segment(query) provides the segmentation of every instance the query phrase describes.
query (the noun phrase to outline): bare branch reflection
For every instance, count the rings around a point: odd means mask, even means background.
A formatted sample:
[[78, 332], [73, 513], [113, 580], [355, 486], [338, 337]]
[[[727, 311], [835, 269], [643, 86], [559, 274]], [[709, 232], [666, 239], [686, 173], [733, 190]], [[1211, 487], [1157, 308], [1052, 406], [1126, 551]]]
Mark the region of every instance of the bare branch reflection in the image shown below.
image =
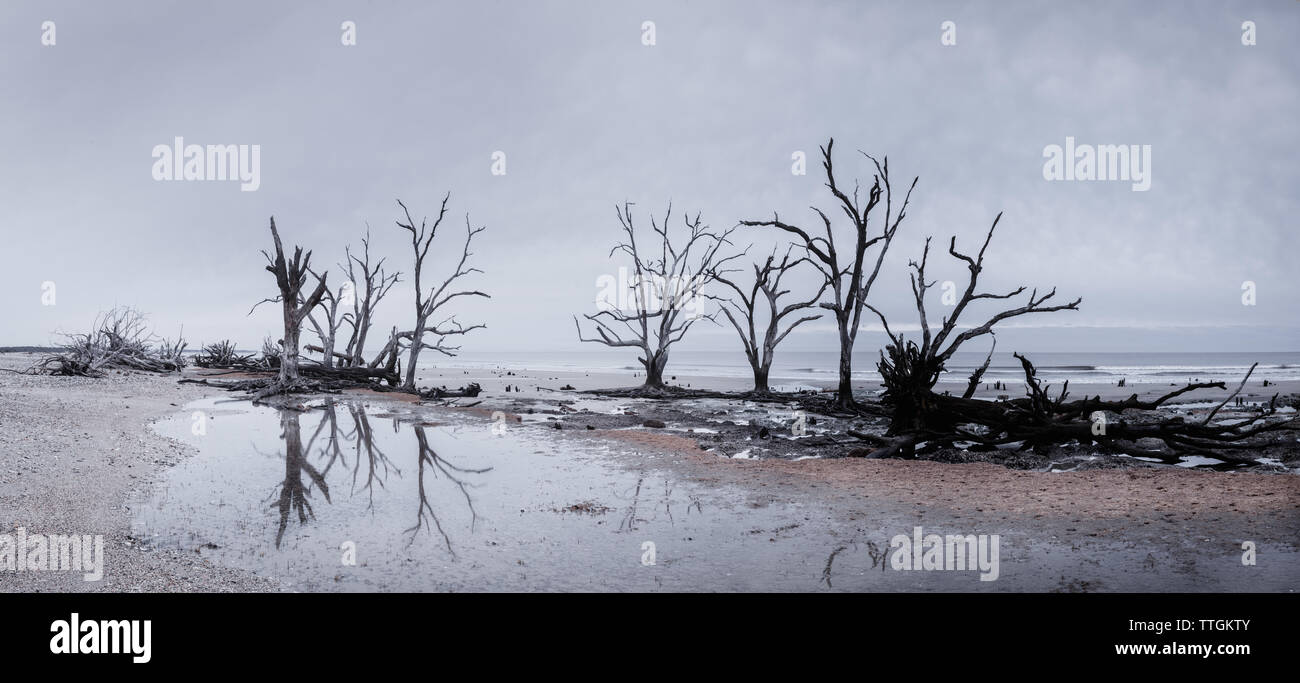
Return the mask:
[[414, 427], [419, 448], [418, 457], [418, 482], [419, 502], [416, 525], [405, 531], [412, 534], [411, 543], [422, 528], [430, 524], [441, 534], [449, 552], [455, 556], [450, 540], [428, 499], [426, 491], [425, 478], [426, 467], [436, 478], [439, 471], [459, 489], [471, 513], [471, 532], [477, 520], [477, 516], [465, 477], [471, 474], [481, 474], [489, 471], [493, 468], [476, 469], [457, 467], [443, 458], [429, 445], [424, 425], [418, 425]]
[[[278, 507], [279, 517], [275, 546], [280, 547], [291, 513], [296, 513], [301, 524], [316, 518], [310, 501], [313, 488], [318, 488], [328, 504], [332, 502], [327, 477], [336, 464], [351, 475], [351, 494], [366, 492], [368, 509], [373, 513], [376, 489], [385, 490], [388, 477], [393, 473], [400, 479], [403, 472], [386, 454], [375, 439], [375, 432], [364, 406], [358, 403], [327, 401], [320, 409], [321, 416], [305, 445], [302, 439], [301, 411], [280, 407], [281, 435], [285, 449], [285, 474], [271, 498], [278, 498], [271, 507]], [[448, 551], [454, 556], [450, 536], [444, 528], [431, 499], [432, 484], [426, 481], [426, 473], [433, 479], [444, 478], [457, 488], [471, 514], [470, 528], [472, 532], [478, 519], [471, 494], [471, 476], [491, 471], [491, 467], [478, 469], [458, 466], [439, 455], [433, 447], [425, 425], [415, 425], [417, 474], [417, 523], [403, 532], [410, 534], [409, 547], [423, 528], [437, 529]], [[393, 419], [394, 432], [400, 434], [404, 423]]]
[[296, 511], [301, 525], [305, 524], [309, 516], [314, 518], [314, 513], [308, 499], [310, 495], [310, 485], [303, 482], [302, 476], [305, 471], [309, 481], [320, 488], [327, 502], [330, 502], [328, 485], [323, 476], [308, 461], [302, 444], [301, 435], [300, 412], [288, 409], [280, 409], [281, 437], [285, 443], [285, 477], [279, 487], [280, 491], [278, 501], [272, 505], [279, 507], [279, 522], [275, 545], [279, 548], [291, 511]]

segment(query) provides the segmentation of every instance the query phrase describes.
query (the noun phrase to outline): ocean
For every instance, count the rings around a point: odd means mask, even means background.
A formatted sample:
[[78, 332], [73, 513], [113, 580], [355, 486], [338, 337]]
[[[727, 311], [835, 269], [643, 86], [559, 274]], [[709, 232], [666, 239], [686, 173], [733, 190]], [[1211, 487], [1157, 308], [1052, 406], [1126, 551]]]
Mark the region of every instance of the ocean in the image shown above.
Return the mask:
[[[1042, 381], [1055, 384], [1068, 380], [1073, 384], [1114, 384], [1125, 378], [1127, 385], [1183, 383], [1189, 381], [1239, 381], [1253, 363], [1259, 363], [1250, 381], [1300, 380], [1300, 352], [1239, 353], [1235, 352], [1172, 352], [1142, 353], [1112, 352], [1074, 353], [1058, 352], [1026, 353]], [[421, 366], [448, 368], [610, 372], [630, 374], [641, 371], [635, 350], [596, 348], [587, 351], [557, 352], [466, 352], [452, 359], [428, 353], [421, 360]], [[833, 382], [837, 377], [838, 351], [777, 351], [770, 378], [774, 382]], [[670, 353], [667, 373], [686, 376], [751, 377], [751, 372], [743, 353], [736, 351], [680, 351]], [[1021, 364], [1009, 353], [996, 353], [983, 380], [1019, 382], [1024, 378]], [[973, 370], [983, 363], [986, 353], [956, 353], [941, 381], [965, 383]], [[876, 380], [877, 350], [854, 353], [854, 379], [866, 382]]]

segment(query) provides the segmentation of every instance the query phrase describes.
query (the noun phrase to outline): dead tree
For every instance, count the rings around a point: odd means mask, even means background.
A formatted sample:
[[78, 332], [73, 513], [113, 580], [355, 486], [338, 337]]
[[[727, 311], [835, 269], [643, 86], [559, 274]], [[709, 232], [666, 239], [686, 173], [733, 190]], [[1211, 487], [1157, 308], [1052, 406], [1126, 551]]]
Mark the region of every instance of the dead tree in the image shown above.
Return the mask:
[[[1002, 214], [992, 224], [978, 253], [973, 257], [958, 251], [954, 236], [947, 251], [970, 271], [965, 289], [950, 314], [942, 319], [936, 331], [930, 328], [924, 297], [934, 283], [926, 279], [929, 244], [928, 238], [920, 262], [910, 262], [913, 299], [920, 320], [920, 344], [893, 333], [884, 315], [876, 307], [868, 306], [880, 319], [891, 340], [877, 365], [885, 385], [882, 401], [891, 417], [888, 439], [854, 434], [877, 443], [870, 457], [914, 456], [922, 441], [929, 450], [962, 444], [966, 448], [990, 451], [1010, 447], [1040, 451], [1065, 443], [1093, 443], [1109, 450], [1173, 463], [1190, 454], [1211, 457], [1228, 463], [1255, 464], [1266, 449], [1294, 444], [1293, 432], [1300, 431], [1298, 418], [1278, 415], [1276, 395], [1267, 405], [1252, 409], [1246, 417], [1210, 423], [1219, 410], [1240, 392], [1247, 379], [1198, 421], [1179, 415], [1159, 414], [1157, 410], [1174, 398], [1201, 389], [1226, 389], [1224, 382], [1191, 383], [1148, 402], [1139, 400], [1136, 394], [1119, 401], [1104, 401], [1097, 397], [1068, 401], [1068, 381], [1054, 398], [1040, 381], [1032, 363], [1021, 354], [1014, 354], [1024, 368], [1026, 395], [1018, 399], [991, 401], [972, 398], [992, 358], [992, 351], [969, 379], [962, 397], [933, 392], [947, 362], [964, 343], [993, 333], [999, 321], [1030, 314], [1077, 309], [1082, 299], [1049, 306], [1056, 289], [1041, 295], [1032, 289], [1023, 305], [996, 312], [979, 325], [959, 327], [959, 318], [976, 301], [1013, 299], [1026, 291], [1023, 286], [1005, 293], [979, 292], [978, 279], [984, 268], [983, 258]], [[1157, 449], [1149, 446], [1154, 439], [1163, 445]]]
[[[834, 295], [833, 300], [819, 305], [833, 312], [838, 326], [840, 353], [836, 407], [846, 411], [857, 408], [852, 392], [852, 353], [861, 318], [863, 308], [896, 232], [905, 215], [911, 193], [920, 178], [915, 177], [895, 214], [887, 157], [881, 162], [862, 151], [863, 156], [872, 161], [876, 170], [873, 183], [863, 204], [856, 183], [851, 196], [841, 189], [835, 179], [832, 162], [833, 138], [821, 149], [828, 188], [842, 211], [850, 219], [854, 234], [851, 256], [843, 261], [839, 253], [830, 218], [819, 208], [811, 207], [823, 224], [825, 236], [814, 236], [804, 229], [782, 221], [775, 213], [770, 221], [742, 221], [742, 225], [775, 227], [798, 236], [813, 265], [818, 268]], [[884, 200], [885, 215], [880, 231], [872, 237], [869, 224], [872, 211]], [[868, 250], [877, 244], [881, 245], [872, 264], [868, 259]]]
[[117, 307], [96, 316], [90, 331], [63, 335], [65, 339], [58, 353], [46, 356], [22, 373], [70, 376], [103, 377], [108, 370], [134, 370], [163, 373], [181, 371], [188, 360], [183, 356], [186, 345], [183, 334], [174, 341], [158, 337], [149, 329], [147, 316], [130, 307]]
[[[377, 355], [367, 366], [372, 369], [377, 368], [382, 365], [390, 372], [400, 374], [400, 361], [399, 356], [401, 349], [401, 338], [395, 326], [390, 331], [389, 340]], [[408, 335], [412, 333], [402, 333]]]
[[[769, 394], [769, 375], [776, 347], [791, 331], [802, 323], [818, 319], [820, 315], [803, 316], [781, 330], [781, 321], [796, 312], [814, 307], [821, 298], [829, 283], [824, 280], [815, 294], [810, 298], [779, 306], [777, 301], [791, 291], [780, 287], [782, 278], [800, 264], [810, 260], [806, 257], [791, 260], [791, 248], [787, 249], [779, 264], [775, 259], [775, 249], [762, 264], [753, 263], [754, 281], [747, 291], [723, 273], [715, 273], [715, 279], [730, 288], [739, 298], [739, 303], [729, 298], [708, 295], [720, 303], [721, 309], [739, 335], [753, 373], [755, 394]], [[763, 314], [759, 312], [761, 300], [766, 301], [766, 326], [760, 339], [758, 332]]]
[[366, 235], [362, 239], [362, 256], [358, 257], [350, 252], [350, 248], [345, 250], [345, 259], [347, 275], [353, 286], [351, 327], [352, 331], [344, 352], [348, 356], [350, 365], [357, 366], [364, 365], [364, 349], [375, 310], [382, 299], [399, 280], [400, 273], [387, 274], [383, 267], [385, 259], [381, 258], [372, 265], [370, 253], [370, 233], [368, 225]]
[[[885, 389], [882, 400], [891, 416], [890, 432], [894, 434], [951, 428], [953, 416], [939, 407], [933, 389], [945, 369], [945, 364], [964, 343], [985, 335], [992, 335], [996, 325], [1003, 320], [1029, 314], [1078, 309], [1081, 299], [1058, 305], [1044, 305], [1056, 295], [1055, 288], [1040, 296], [1035, 288], [1023, 305], [996, 313], [981, 324], [958, 331], [958, 320], [973, 302], [985, 300], [1007, 300], [1025, 293], [1026, 287], [1022, 286], [1006, 293], [978, 292], [978, 280], [983, 268], [983, 258], [1002, 214], [994, 220], [978, 253], [974, 258], [957, 251], [955, 235], [950, 239], [949, 254], [966, 264], [969, 274], [966, 287], [949, 315], [943, 318], [936, 333], [931, 330], [925, 304], [925, 293], [936, 283], [925, 280], [930, 243], [927, 237], [921, 261], [909, 261], [913, 301], [919, 316], [921, 341], [920, 345], [892, 332], [884, 315], [872, 305], [866, 306], [879, 317], [890, 340], [878, 365]], [[970, 399], [992, 357], [992, 351], [970, 380], [963, 398]]]
[[280, 294], [276, 297], [258, 303], [281, 302], [284, 334], [280, 344], [280, 359], [278, 377], [275, 384], [268, 388], [269, 393], [286, 392], [299, 386], [299, 341], [302, 322], [320, 302], [328, 288], [326, 283], [327, 273], [318, 277], [318, 285], [306, 296], [301, 295], [310, 271], [310, 250], [304, 255], [301, 246], [295, 246], [292, 259], [286, 259], [273, 216], [270, 220], [270, 229], [274, 240], [275, 254], [273, 258], [266, 250], [261, 251], [268, 263], [265, 269], [274, 275]]
[[576, 315], [574, 319], [580, 341], [599, 343], [607, 346], [637, 348], [643, 354], [638, 359], [647, 372], [643, 388], [653, 393], [664, 389], [663, 377], [671, 345], [681, 340], [693, 324], [700, 319], [714, 320], [713, 314], [704, 314], [702, 289], [714, 280], [723, 265], [741, 254], [720, 258], [718, 252], [735, 228], [719, 233], [702, 224], [700, 216], [683, 215], [683, 223], [687, 231], [686, 239], [675, 246], [670, 236], [671, 204], [660, 223], [651, 215], [651, 226], [658, 242], [646, 256], [639, 249], [629, 202], [616, 208], [616, 214], [626, 238], [610, 250], [610, 257], [619, 252], [631, 258], [633, 271], [628, 278], [620, 278], [615, 290], [618, 301], [598, 300], [599, 312], [582, 316], [594, 325], [597, 337], [584, 337]]
[[[941, 424], [954, 425], [914, 431], [901, 438], [914, 444], [916, 438], [930, 438], [937, 447], [957, 438], [985, 450], [1019, 445], [1019, 450], [1045, 450], [1053, 445], [1071, 442], [1094, 443], [1110, 451], [1159, 460], [1172, 465], [1191, 455], [1213, 458], [1231, 464], [1257, 464], [1273, 448], [1291, 449], [1300, 426], [1300, 417], [1279, 414], [1276, 394], [1267, 404], [1250, 408], [1245, 416], [1211, 423], [1216, 414], [1241, 391], [1254, 369], [1253, 365], [1237, 388], [1199, 419], [1155, 412], [1173, 398], [1198, 389], [1227, 389], [1223, 381], [1188, 384], [1151, 401], [1138, 400], [1136, 394], [1120, 401], [1104, 401], [1094, 396], [1068, 402], [1068, 381], [1054, 399], [1036, 376], [1036, 369], [1026, 357], [1015, 353], [1025, 372], [1026, 396], [1018, 399], [994, 402], [938, 395], [934, 407], [947, 417]], [[898, 451], [905, 455], [910, 445]]]
[[195, 355], [194, 361], [197, 366], [205, 368], [222, 368], [236, 365], [245, 366], [251, 366], [255, 363], [253, 354], [242, 354], [238, 353], [235, 343], [227, 338], [217, 343], [204, 345], [201, 351]]
[[[319, 347], [308, 345], [307, 350], [315, 350], [323, 355], [322, 364], [328, 368], [333, 367], [335, 358], [339, 356], [341, 360], [349, 360], [350, 356], [334, 352], [338, 331], [343, 325], [352, 321], [352, 313], [346, 311], [340, 316], [340, 307], [347, 292], [347, 285], [341, 285], [337, 293], [329, 291], [328, 287], [324, 290], [318, 310], [309, 310], [307, 317], [321, 343]], [[323, 326], [317, 318], [318, 313], [322, 314], [324, 322]], [[323, 283], [324, 278], [312, 272], [313, 276]]]
[[[415, 324], [409, 335], [409, 352], [403, 389], [412, 392], [417, 391], [415, 384], [418, 359], [421, 351], [426, 348], [453, 357], [460, 346], [450, 346], [445, 343], [447, 337], [464, 335], [475, 329], [486, 328], [484, 324], [464, 326], [452, 315], [435, 324], [429, 325], [429, 319], [455, 298], [468, 296], [491, 297], [479, 290], [453, 290], [452, 286], [462, 278], [483, 271], [465, 265], [472, 254], [469, 249], [474, 236], [483, 231], [484, 227], [473, 228], [466, 214], [466, 236], [459, 261], [453, 271], [438, 285], [425, 290], [422, 285], [423, 268], [428, 251], [445, 216], [449, 199], [449, 192], [442, 201], [438, 216], [430, 227], [425, 218], [421, 221], [418, 230], [408, 208], [399, 200], [406, 222], [396, 221], [399, 227], [410, 232], [414, 256]], [[425, 342], [425, 334], [433, 334], [437, 340], [433, 343]], [[397, 350], [393, 348], [394, 358]]]

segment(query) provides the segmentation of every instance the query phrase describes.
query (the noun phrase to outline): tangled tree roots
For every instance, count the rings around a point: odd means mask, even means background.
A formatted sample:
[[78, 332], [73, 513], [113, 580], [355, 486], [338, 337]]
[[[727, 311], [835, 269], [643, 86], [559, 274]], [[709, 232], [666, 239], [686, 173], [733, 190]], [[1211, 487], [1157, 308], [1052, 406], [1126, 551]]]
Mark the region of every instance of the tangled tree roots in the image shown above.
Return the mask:
[[198, 367], [213, 368], [256, 367], [258, 363], [253, 354], [241, 355], [237, 351], [234, 343], [228, 339], [217, 343], [205, 345], [200, 353], [195, 355], [194, 362]]
[[[1185, 456], [1198, 455], [1232, 463], [1253, 464], [1269, 449], [1291, 440], [1272, 439], [1276, 432], [1300, 432], [1300, 417], [1279, 415], [1276, 395], [1265, 405], [1252, 408], [1250, 414], [1239, 419], [1214, 421], [1214, 417], [1241, 391], [1255, 366], [1232, 392], [1200, 419], [1190, 420], [1186, 416], [1161, 414], [1156, 410], [1174, 398], [1197, 389], [1215, 388], [1227, 390], [1224, 382], [1191, 383], [1151, 401], [1140, 401], [1136, 394], [1119, 401], [1104, 401], [1094, 396], [1068, 402], [1068, 381], [1054, 399], [1036, 376], [1036, 369], [1026, 357], [1015, 353], [1025, 371], [1026, 397], [996, 402], [926, 392], [918, 398], [909, 394], [907, 422], [894, 424], [893, 439], [870, 438], [879, 447], [868, 457], [911, 457], [922, 440], [931, 448], [950, 447], [961, 441], [973, 448], [987, 450], [1019, 444], [1019, 450], [1040, 449], [1071, 442], [1095, 443], [1110, 451], [1175, 463]], [[1142, 445], [1156, 442], [1163, 447]]]
[[107, 371], [128, 369], [159, 373], [180, 371], [187, 363], [183, 355], [186, 345], [184, 339], [178, 337], [175, 341], [156, 337], [148, 328], [146, 316], [130, 307], [119, 307], [97, 315], [90, 332], [65, 335], [66, 341], [61, 352], [43, 358], [26, 371], [31, 374], [96, 377], [102, 377]]

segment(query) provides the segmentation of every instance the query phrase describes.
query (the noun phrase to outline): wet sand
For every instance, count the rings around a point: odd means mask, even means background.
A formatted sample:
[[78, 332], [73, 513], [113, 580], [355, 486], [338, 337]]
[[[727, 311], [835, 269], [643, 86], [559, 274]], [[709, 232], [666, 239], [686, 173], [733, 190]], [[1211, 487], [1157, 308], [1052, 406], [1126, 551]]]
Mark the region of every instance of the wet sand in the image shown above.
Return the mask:
[[[304, 524], [292, 509], [278, 549], [276, 501], [287, 478], [279, 420], [244, 403], [216, 403], [236, 396], [151, 375], [115, 376], [105, 380], [18, 377], [0, 372], [0, 484], [5, 526], [70, 533], [104, 533], [109, 569], [97, 585], [63, 573], [0, 574], [0, 590], [698, 590], [1290, 591], [1300, 587], [1297, 534], [1300, 524], [1300, 492], [1295, 475], [1203, 472], [1164, 468], [1046, 472], [1018, 471], [987, 463], [953, 464], [852, 459], [752, 460], [721, 456], [704, 433], [646, 428], [634, 417], [608, 415], [609, 425], [595, 417], [608, 403], [548, 389], [594, 386], [611, 378], [538, 373], [498, 376], [445, 370], [434, 383], [453, 387], [475, 380], [486, 388], [482, 404], [471, 409], [423, 407], [366, 391], [372, 421], [385, 432], [393, 471], [374, 503], [352, 483], [355, 454], [326, 470], [332, 498], [310, 497], [313, 513]], [[1002, 566], [998, 581], [982, 582], [970, 572], [888, 570], [883, 559], [891, 538], [917, 527], [939, 534], [999, 534]], [[471, 477], [475, 512], [466, 512], [462, 491], [421, 458], [413, 426], [420, 424], [433, 450], [454, 467], [492, 470]], [[354, 567], [340, 563], [339, 544], [358, 540], [362, 560]], [[317, 409], [300, 417], [305, 444], [325, 413]], [[211, 419], [206, 436], [191, 433], [195, 409]], [[1255, 566], [1241, 564], [1244, 540], [1259, 548]], [[329, 456], [312, 447], [306, 463], [324, 469]], [[497, 409], [519, 419], [494, 433]], [[522, 397], [572, 406], [522, 408]], [[642, 564], [646, 541], [656, 544], [656, 564]], [[6, 368], [25, 364], [22, 356], [5, 356]], [[249, 467], [229, 468], [221, 464], [236, 456]], [[427, 513], [412, 542], [407, 532]], [[522, 386], [522, 393], [501, 391], [507, 383]], [[436, 512], [446, 537], [427, 518]]]
[[[1174, 469], [1116, 470], [1071, 473], [1021, 472], [994, 465], [860, 460], [737, 460], [702, 451], [690, 435], [650, 429], [555, 429], [546, 418], [499, 424], [483, 411], [344, 399], [311, 401], [312, 410], [288, 416], [306, 447], [302, 458], [283, 458], [276, 450], [284, 423], [274, 410], [197, 402], [186, 408], [215, 416], [206, 434], [194, 435], [188, 414], [161, 421], [157, 430], [196, 449], [198, 455], [170, 471], [151, 498], [139, 504], [134, 534], [159, 548], [198, 549], [223, 563], [273, 578], [288, 589], [310, 591], [1146, 591], [1287, 591], [1296, 589], [1300, 559], [1294, 546], [1300, 488], [1294, 475], [1225, 474]], [[983, 583], [974, 571], [898, 571], [884, 567], [891, 540], [920, 526], [928, 533], [998, 535], [1001, 559], [997, 581]], [[305, 491], [306, 511], [274, 505], [288, 491]], [[1259, 558], [1254, 567], [1241, 564], [1242, 541], [1255, 542]], [[354, 545], [356, 565], [344, 560], [348, 542]], [[654, 564], [643, 563], [648, 543], [653, 544]]]
[[[0, 534], [12, 534], [21, 527], [31, 534], [103, 535], [105, 570], [101, 581], [85, 582], [81, 572], [55, 571], [30, 572], [0, 571], [0, 592], [174, 592], [273, 591], [275, 584], [251, 573], [214, 564], [192, 549], [182, 551], [147, 548], [132, 536], [129, 500], [148, 490], [171, 466], [193, 455], [189, 450], [150, 431], [149, 422], [177, 412], [187, 402], [216, 392], [208, 388], [177, 384], [175, 378], [134, 373], [102, 379], [24, 376], [0, 371]], [[11, 353], [0, 355], [0, 368], [26, 369], [37, 356]]]

